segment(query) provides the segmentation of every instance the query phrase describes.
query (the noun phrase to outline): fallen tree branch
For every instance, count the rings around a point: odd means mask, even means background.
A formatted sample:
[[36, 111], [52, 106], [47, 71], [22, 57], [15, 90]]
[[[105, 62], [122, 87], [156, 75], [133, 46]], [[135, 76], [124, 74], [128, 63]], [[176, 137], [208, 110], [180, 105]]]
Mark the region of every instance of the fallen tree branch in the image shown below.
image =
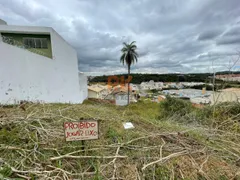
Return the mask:
[[160, 163], [161, 161], [161, 163], [166, 161], [172, 158], [184, 155], [188, 153], [189, 152], [185, 150], [183, 151], [171, 154], [163, 158], [161, 158], [158, 160], [157, 160], [145, 165], [144, 167], [143, 165], [142, 171], [143, 171], [149, 166], [153, 165], [157, 163]]
[[68, 153], [64, 155], [60, 155], [60, 153], [58, 157], [54, 157], [55, 159], [53, 160], [57, 160], [65, 158], [72, 155], [73, 154], [81, 152], [90, 151], [101, 150], [106, 149], [110, 149], [108, 148], [91, 148], [93, 149], [81, 150], [80, 150]]
[[[117, 157], [115, 157], [112, 161], [111, 163], [113, 163], [114, 167], [113, 175], [111, 179], [115, 179], [116, 177], [116, 173], [117, 167], [115, 162], [116, 162]], [[115, 156], [118, 156], [120, 148], [122, 147], [120, 145], [117, 149], [116, 154], [115, 152]]]
[[77, 159], [87, 159], [91, 158], [96, 159], [108, 159], [119, 158], [123, 159], [121, 158], [128, 158], [128, 156], [78, 156], [66, 155], [62, 155], [64, 156], [59, 156], [50, 158], [51, 161], [55, 160], [64, 159], [62, 158]]
[[[197, 162], [196, 162], [194, 158], [190, 155], [191, 156], [189, 156], [191, 161], [193, 165], [193, 167], [194, 165], [197, 170], [198, 168], [198, 172], [202, 174], [200, 175], [203, 175], [206, 180], [210, 180], [210, 179], [207, 174], [203, 171], [201, 167], [200, 168]], [[208, 158], [204, 161], [204, 163], [203, 162], [202, 167], [204, 165], [205, 161], [208, 162], [206, 160], [208, 160]]]
[[163, 147], [166, 143], [163, 139], [163, 138], [160, 139], [164, 142], [163, 143], [160, 148], [160, 160], [162, 157], [162, 151]]

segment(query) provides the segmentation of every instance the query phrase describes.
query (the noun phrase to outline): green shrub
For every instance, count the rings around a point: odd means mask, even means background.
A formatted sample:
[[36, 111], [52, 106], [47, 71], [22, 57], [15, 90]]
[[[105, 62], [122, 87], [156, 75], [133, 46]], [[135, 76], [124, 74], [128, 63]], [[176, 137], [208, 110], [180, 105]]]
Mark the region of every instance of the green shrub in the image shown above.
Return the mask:
[[206, 122], [205, 124], [213, 125], [214, 129], [216, 127], [219, 129], [224, 130], [228, 130], [236, 132], [240, 132], [240, 104], [238, 103], [230, 102], [232, 103], [222, 103], [215, 105], [217, 106], [212, 106], [206, 107], [200, 110], [197, 114], [198, 115], [197, 118], [199, 122]]
[[158, 179], [165, 180], [169, 180], [170, 178], [171, 171], [167, 168], [163, 166], [160, 166], [156, 168], [155, 171], [155, 178]]
[[120, 136], [116, 130], [110, 127], [109, 127], [106, 134], [106, 138], [110, 139], [113, 143], [116, 143], [120, 140], [119, 137]]
[[159, 118], [162, 119], [168, 119], [182, 123], [189, 124], [187, 123], [201, 124], [199, 125], [211, 126], [211, 127], [223, 130], [238, 132], [240, 132], [240, 103], [221, 103], [214, 106], [212, 106], [208, 105], [201, 109], [197, 108], [194, 108], [190, 102], [188, 101], [183, 100], [174, 98], [169, 96], [167, 96], [166, 100], [161, 102], [160, 105], [160, 113]]
[[0, 180], [3, 179], [8, 179], [5, 177], [8, 177], [12, 175], [12, 171], [10, 167], [6, 166], [2, 166], [1, 168], [0, 166]]
[[168, 96], [167, 96], [165, 100], [160, 103], [160, 118], [164, 118], [173, 116], [174, 115], [183, 116], [189, 113], [193, 110], [192, 104], [188, 101], [187, 101], [180, 99], [175, 98]]

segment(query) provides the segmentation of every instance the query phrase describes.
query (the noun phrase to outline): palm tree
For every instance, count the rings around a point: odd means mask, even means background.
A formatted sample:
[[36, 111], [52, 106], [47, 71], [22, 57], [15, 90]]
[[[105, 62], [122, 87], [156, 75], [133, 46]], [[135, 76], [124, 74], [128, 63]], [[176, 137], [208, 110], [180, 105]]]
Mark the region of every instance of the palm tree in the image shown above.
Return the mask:
[[[138, 55], [136, 51], [137, 47], [135, 44], [136, 42], [134, 41], [129, 44], [125, 43], [125, 42], [123, 43], [124, 47], [121, 50], [122, 54], [120, 58], [120, 61], [124, 66], [124, 62], [128, 67], [128, 79], [130, 75], [130, 68], [132, 64], [134, 64], [135, 61], [136, 63], [138, 59]], [[128, 105], [129, 103], [129, 97], [130, 93], [129, 82], [128, 83]]]

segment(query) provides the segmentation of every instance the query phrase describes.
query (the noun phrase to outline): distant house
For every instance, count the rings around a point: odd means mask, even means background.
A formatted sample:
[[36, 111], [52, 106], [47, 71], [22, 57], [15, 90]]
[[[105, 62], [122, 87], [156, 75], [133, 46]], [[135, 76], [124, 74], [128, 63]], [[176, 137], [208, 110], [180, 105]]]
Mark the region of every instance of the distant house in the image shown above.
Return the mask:
[[151, 83], [147, 82], [143, 82], [140, 84], [140, 88], [143, 90], [147, 90], [154, 89], [155, 88], [154, 84], [155, 83], [151, 81]]
[[178, 82], [180, 83], [177, 83], [177, 88], [179, 89], [183, 89], [184, 88], [184, 84], [183, 86], [182, 82]]
[[157, 88], [156, 87], [155, 84], [153, 80], [150, 80], [148, 83], [148, 89], [152, 90]]
[[215, 75], [216, 79], [220, 79], [224, 81], [239, 81], [240, 83], [240, 74], [225, 74], [221, 75], [217, 75], [216, 76]]
[[142, 82], [140, 85], [141, 90], [148, 90], [149, 89], [148, 84], [147, 82]]
[[88, 86], [88, 98], [104, 99], [107, 95], [107, 89], [102, 87], [96, 86]]
[[153, 96], [152, 98], [152, 102], [157, 102], [158, 103], [165, 100], [167, 98], [163, 95], [159, 95], [157, 96]]
[[128, 104], [128, 96], [127, 92], [125, 92], [121, 91], [123, 92], [118, 92], [114, 94], [115, 98], [115, 101], [116, 105], [123, 106]]
[[163, 88], [164, 86], [163, 82], [155, 82], [152, 80], [148, 81], [150, 82], [142, 82], [140, 85], [141, 90], [153, 90], [154, 89], [159, 90]]
[[[115, 104], [118, 105], [122, 106], [127, 105], [128, 98], [128, 94], [127, 87], [115, 87], [110, 94], [107, 95], [106, 99], [111, 100], [115, 100]], [[131, 92], [130, 93], [130, 102], [137, 102], [137, 100], [135, 96], [135, 93]]]
[[131, 90], [136, 92], [139, 91], [139, 85], [130, 83], [130, 86]]
[[21, 101], [42, 102], [51, 103], [82, 103], [87, 97], [87, 77], [82, 73], [78, 73], [78, 59], [76, 50], [65, 41], [55, 30], [50, 27], [17, 26], [9, 25], [0, 19], [0, 95], [0, 104], [13, 104], [18, 103]]
[[151, 80], [147, 83], [151, 86], [155, 86], [153, 85], [155, 84], [153, 80]]
[[164, 85], [163, 82], [155, 82], [155, 88], [159, 90], [163, 88]]
[[149, 95], [146, 93], [142, 92], [138, 94], [140, 95], [138, 96], [143, 97], [147, 97]]
[[169, 87], [172, 88], [177, 88], [177, 84], [175, 83], [169, 83]]
[[158, 97], [158, 102], [164, 101], [166, 98], [166, 96], [160, 95]]

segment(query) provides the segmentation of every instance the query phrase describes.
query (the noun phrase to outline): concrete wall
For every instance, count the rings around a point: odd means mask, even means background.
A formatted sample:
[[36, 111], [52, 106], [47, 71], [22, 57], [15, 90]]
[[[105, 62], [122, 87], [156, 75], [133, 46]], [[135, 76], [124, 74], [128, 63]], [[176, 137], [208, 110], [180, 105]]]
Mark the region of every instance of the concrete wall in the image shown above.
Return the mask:
[[117, 94], [115, 95], [116, 105], [123, 106], [127, 105], [128, 101], [128, 95], [126, 94]]
[[87, 75], [86, 77], [83, 73], [79, 73], [79, 81], [80, 87], [81, 99], [83, 99], [83, 100], [88, 98], [88, 92], [87, 79]]
[[104, 99], [108, 93], [107, 89], [104, 89], [98, 92], [93, 91], [89, 89], [88, 90], [88, 98], [93, 98]]
[[99, 98], [99, 94], [96, 92], [88, 89], [88, 98]]
[[209, 98], [211, 102], [211, 105], [224, 102], [240, 102], [240, 92], [216, 92], [212, 94]]
[[0, 104], [12, 104], [17, 103], [22, 100], [36, 102], [40, 101], [50, 103], [82, 103], [82, 102], [86, 96], [87, 89], [81, 91], [82, 88], [86, 88], [87, 84], [85, 84], [84, 77], [80, 82], [78, 71], [78, 64], [76, 51], [67, 43], [51, 28], [47, 28], [29, 27], [31, 28], [13, 26], [9, 27], [0, 25], [0, 32], [7, 31], [16, 31], [18, 30], [31, 32], [45, 32], [51, 36], [53, 59], [48, 58], [28, 51], [5, 43], [0, 40]]

